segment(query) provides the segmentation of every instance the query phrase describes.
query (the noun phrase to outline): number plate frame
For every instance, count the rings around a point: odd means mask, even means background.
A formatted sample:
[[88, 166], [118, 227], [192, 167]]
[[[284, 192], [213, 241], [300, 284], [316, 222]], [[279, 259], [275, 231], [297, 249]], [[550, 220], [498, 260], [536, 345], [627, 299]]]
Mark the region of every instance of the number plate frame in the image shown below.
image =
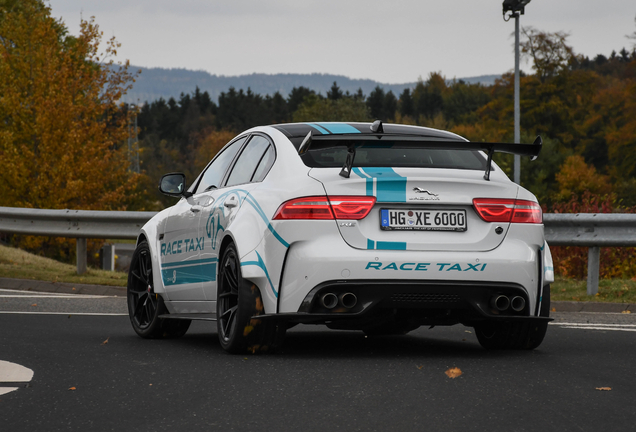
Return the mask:
[[[410, 209], [380, 208], [380, 226], [381, 230], [390, 231], [439, 231], [462, 232], [467, 231], [467, 225], [466, 210], [462, 209], [434, 209], [420, 210]], [[397, 222], [392, 225], [391, 214], [396, 214]], [[404, 223], [401, 225], [399, 216], [403, 217]], [[451, 224], [452, 218], [456, 221], [454, 226]], [[463, 224], [461, 224], [459, 219], [463, 219]], [[413, 224], [408, 224], [410, 220]], [[410, 211], [413, 215], [409, 216]]]

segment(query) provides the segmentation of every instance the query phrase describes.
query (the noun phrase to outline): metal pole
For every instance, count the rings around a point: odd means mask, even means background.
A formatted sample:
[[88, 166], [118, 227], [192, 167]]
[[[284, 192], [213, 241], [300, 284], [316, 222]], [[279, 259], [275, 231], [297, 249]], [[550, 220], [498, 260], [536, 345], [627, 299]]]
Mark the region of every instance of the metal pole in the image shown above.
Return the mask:
[[590, 296], [597, 295], [599, 286], [600, 262], [600, 247], [596, 246], [588, 248], [588, 267], [587, 290], [587, 294]]
[[[520, 143], [520, 89], [519, 64], [520, 60], [519, 47], [519, 23], [520, 13], [516, 12], [514, 16], [515, 18], [515, 66], [514, 89], [514, 143]], [[520, 169], [521, 162], [520, 155], [514, 155], [514, 182], [520, 185]]]
[[77, 273], [80, 275], [86, 273], [87, 269], [87, 238], [76, 238], [76, 257]]

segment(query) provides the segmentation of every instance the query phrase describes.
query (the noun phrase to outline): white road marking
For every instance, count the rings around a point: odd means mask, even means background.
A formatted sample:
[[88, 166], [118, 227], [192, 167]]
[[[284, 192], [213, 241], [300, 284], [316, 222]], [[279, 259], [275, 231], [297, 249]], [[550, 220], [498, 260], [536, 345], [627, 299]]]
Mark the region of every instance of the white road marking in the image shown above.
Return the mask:
[[0, 311], [0, 314], [19, 314], [42, 315], [73, 315], [80, 316], [78, 315], [91, 316], [130, 316], [126, 313], [90, 313], [68, 312], [43, 312], [9, 311]]
[[0, 289], [0, 293], [16, 293], [15, 295], [7, 294], [0, 294], [0, 298], [104, 298], [117, 297], [115, 296], [94, 295], [84, 294], [60, 293], [39, 292], [35, 291], [12, 290], [7, 289]]
[[632, 324], [609, 324], [587, 323], [576, 323], [560, 322], [556, 323], [551, 321], [551, 325], [561, 326], [562, 328], [571, 329], [599, 330], [602, 331], [621, 331], [636, 332], [636, 325]]
[[109, 298], [109, 296], [86, 295], [76, 294], [68, 294], [46, 295], [4, 295], [0, 294], [0, 298], [51, 298], [82, 299], [88, 299], [105, 298]]
[[[18, 364], [0, 360], [0, 382], [5, 383], [30, 382], [34, 376], [34, 372], [30, 369]], [[2, 395], [19, 389], [19, 387], [0, 387], [0, 395]]]

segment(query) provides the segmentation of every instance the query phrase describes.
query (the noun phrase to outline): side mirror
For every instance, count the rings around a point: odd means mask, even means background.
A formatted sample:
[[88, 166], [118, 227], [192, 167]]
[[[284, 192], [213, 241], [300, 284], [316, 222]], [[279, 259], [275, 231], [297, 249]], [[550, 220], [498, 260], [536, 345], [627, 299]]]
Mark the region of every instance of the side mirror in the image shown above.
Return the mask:
[[159, 184], [159, 188], [160, 192], [164, 194], [169, 196], [180, 197], [188, 197], [192, 195], [191, 193], [185, 190], [186, 185], [186, 181], [184, 173], [170, 173], [164, 175], [161, 179]]

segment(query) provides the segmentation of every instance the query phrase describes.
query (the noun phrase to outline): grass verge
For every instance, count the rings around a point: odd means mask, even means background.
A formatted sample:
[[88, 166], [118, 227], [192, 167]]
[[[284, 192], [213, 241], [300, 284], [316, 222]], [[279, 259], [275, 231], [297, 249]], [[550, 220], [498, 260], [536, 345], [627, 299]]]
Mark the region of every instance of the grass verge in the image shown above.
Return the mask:
[[37, 280], [55, 282], [60, 282], [117, 286], [126, 286], [127, 280], [127, 273], [106, 271], [89, 268], [86, 274], [78, 275], [76, 271], [76, 266], [59, 262], [55, 260], [35, 255], [18, 249], [0, 245], [0, 277]]
[[551, 301], [572, 301], [595, 302], [630, 303], [636, 303], [636, 281], [629, 279], [604, 279], [599, 281], [599, 291], [596, 296], [587, 296], [587, 280], [574, 280], [557, 277], [551, 288]]

